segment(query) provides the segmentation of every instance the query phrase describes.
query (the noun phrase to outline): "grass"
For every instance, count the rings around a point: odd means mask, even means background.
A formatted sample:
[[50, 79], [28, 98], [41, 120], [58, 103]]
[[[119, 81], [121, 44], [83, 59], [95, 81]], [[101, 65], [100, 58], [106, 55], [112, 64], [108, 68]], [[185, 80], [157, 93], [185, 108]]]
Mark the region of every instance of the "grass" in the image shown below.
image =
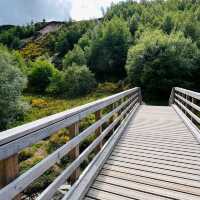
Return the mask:
[[23, 117], [18, 119], [13, 125], [12, 123], [12, 127], [18, 126], [26, 123], [31, 122], [44, 117], [60, 112], [79, 106], [105, 97], [110, 95], [113, 93], [102, 93], [95, 91], [93, 93], [83, 97], [71, 99], [67, 99], [56, 97], [45, 96], [33, 94], [24, 94], [23, 99], [30, 107]]

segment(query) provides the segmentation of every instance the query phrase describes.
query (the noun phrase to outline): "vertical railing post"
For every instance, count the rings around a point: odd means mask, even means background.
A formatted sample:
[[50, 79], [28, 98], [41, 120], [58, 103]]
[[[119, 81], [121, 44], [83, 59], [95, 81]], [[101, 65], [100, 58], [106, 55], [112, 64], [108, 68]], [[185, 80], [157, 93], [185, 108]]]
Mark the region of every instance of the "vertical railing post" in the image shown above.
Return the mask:
[[[95, 112], [95, 120], [97, 121], [101, 119], [102, 115], [101, 110], [99, 110]], [[102, 130], [102, 126], [98, 127], [100, 128], [97, 128], [95, 132], [97, 138], [100, 134], [101, 136]], [[103, 141], [101, 141], [97, 147], [97, 151], [100, 151], [103, 145]]]
[[[187, 99], [187, 94], [183, 94], [183, 97], [186, 101]], [[183, 101], [183, 105], [187, 108], [187, 103]], [[187, 112], [188, 111], [184, 110], [185, 115], [187, 116]]]
[[[6, 159], [0, 161], [0, 189], [2, 188], [11, 182], [18, 176], [19, 172], [18, 155], [19, 154], [16, 154]], [[18, 200], [20, 199], [20, 195], [18, 195], [13, 199]]]
[[175, 88], [173, 86], [171, 93], [169, 103], [170, 107], [174, 102], [175, 96]]
[[[197, 100], [193, 97], [190, 98], [192, 98], [191, 101], [193, 104], [196, 104]], [[191, 118], [190, 118], [192, 122], [196, 124], [196, 122], [191, 115]], [[192, 106], [191, 108], [191, 112], [195, 114], [195, 110]]]
[[[185, 97], [186, 101], [189, 101], [189, 95], [187, 93]], [[189, 104], [186, 102], [185, 104], [186, 108], [190, 109]], [[189, 116], [186, 111], [185, 112], [186, 116]]]
[[139, 97], [139, 103], [141, 106], [142, 102], [142, 97], [141, 88], [139, 88], [138, 94], [139, 92], [138, 97], [139, 95], [138, 99]]
[[[109, 124], [112, 124], [114, 120], [115, 114], [115, 112], [111, 117], [109, 121]], [[116, 109], [115, 108], [115, 103], [114, 103], [110, 106], [112, 106], [112, 110]], [[114, 127], [111, 131], [111, 135], [114, 131]]]
[[[79, 122], [72, 124], [69, 128], [69, 135], [70, 139], [78, 135], [79, 133]], [[71, 160], [75, 160], [79, 155], [79, 145], [76, 146], [76, 147], [69, 152], [69, 156]], [[80, 168], [77, 168], [72, 174], [69, 179], [70, 183], [71, 184], [72, 184], [77, 180], [80, 175]]]

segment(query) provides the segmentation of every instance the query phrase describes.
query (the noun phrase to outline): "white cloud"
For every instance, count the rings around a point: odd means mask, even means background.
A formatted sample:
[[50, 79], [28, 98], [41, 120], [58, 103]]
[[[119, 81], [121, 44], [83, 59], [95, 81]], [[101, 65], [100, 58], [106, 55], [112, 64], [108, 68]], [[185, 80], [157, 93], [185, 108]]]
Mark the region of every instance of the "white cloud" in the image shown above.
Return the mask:
[[67, 20], [70, 17], [75, 20], [81, 20], [86, 19], [97, 18], [102, 16], [101, 8], [105, 9], [110, 6], [112, 2], [115, 3], [119, 2], [121, 0], [0, 0], [0, 24], [24, 24], [29, 23], [33, 20], [34, 22], [41, 21], [45, 19], [48, 21], [52, 20], [61, 21]]
[[36, 22], [37, 21], [41, 21], [44, 19], [48, 20], [46, 21], [54, 20], [61, 21], [69, 19], [69, 15], [71, 7], [71, 0], [0, 0], [0, 17], [2, 22], [0, 22], [2, 24], [23, 24], [30, 23], [32, 20]]
[[102, 13], [101, 8], [103, 8], [105, 9], [110, 6], [112, 2], [115, 3], [117, 3], [121, 1], [122, 0], [72, 0], [72, 4], [71, 15], [72, 19], [79, 20], [86, 19], [97, 18], [102, 16]]

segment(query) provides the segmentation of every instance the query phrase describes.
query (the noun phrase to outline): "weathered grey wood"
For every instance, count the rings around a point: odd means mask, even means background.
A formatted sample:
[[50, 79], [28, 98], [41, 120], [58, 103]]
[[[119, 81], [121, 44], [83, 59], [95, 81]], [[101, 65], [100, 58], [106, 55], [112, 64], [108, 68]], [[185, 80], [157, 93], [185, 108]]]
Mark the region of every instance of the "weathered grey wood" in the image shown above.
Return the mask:
[[[200, 123], [200, 118], [194, 113], [193, 109], [199, 111], [200, 107], [191, 99], [198, 99], [198, 93], [193, 92], [180, 88], [175, 88], [172, 102], [177, 104], [170, 107], [154, 106], [141, 106], [139, 111], [133, 120], [132, 118], [141, 102], [138, 88], [121, 96], [117, 100], [111, 99], [103, 105], [101, 101], [100, 106], [88, 107], [80, 112], [76, 111], [74, 115], [43, 127], [31, 134], [23, 135], [15, 140], [4, 144], [0, 145], [0, 151], [2, 147], [9, 149], [7, 145], [13, 144], [13, 148], [16, 148], [17, 141], [25, 142], [24, 146], [33, 141], [31, 137], [35, 136], [35, 139], [46, 137], [51, 131], [63, 126], [63, 127], [78, 123], [80, 119], [90, 113], [95, 113], [97, 121], [81, 133], [72, 139], [25, 173], [0, 190], [0, 200], [10, 200], [26, 188], [31, 183], [57, 162], [64, 156], [73, 150], [73, 161], [40, 195], [36, 200], [49, 200], [61, 185], [66, 183], [68, 179], [93, 150], [97, 147], [116, 125], [120, 125], [119, 126], [93, 160], [65, 196], [62, 200], [79, 200], [83, 199], [90, 200], [96, 199], [101, 200], [122, 199], [144, 199], [148, 200], [167, 199], [196, 200], [200, 198], [200, 147], [197, 142], [196, 138], [200, 140], [199, 129], [190, 120], [188, 116], [193, 118]], [[90, 135], [96, 132], [98, 136], [79, 156], [77, 149], [80, 142]], [[100, 109], [112, 105], [116, 102], [121, 103], [105, 116], [101, 116]], [[99, 131], [102, 124], [109, 121], [111, 123], [103, 132]], [[76, 126], [72, 126], [70, 130], [72, 137], [78, 133]], [[0, 152], [0, 157], [4, 153], [9, 156], [9, 152], [4, 152]], [[119, 117], [112, 117], [118, 112]], [[74, 178], [73, 182], [78, 178], [79, 174]]]
[[175, 98], [175, 102], [185, 111], [195, 120], [196, 120], [196, 122], [200, 123], [200, 118], [189, 110], [189, 109], [186, 108], [181, 102], [176, 99]]
[[[160, 185], [154, 186], [151, 182], [147, 185], [146, 183], [136, 182], [135, 180], [129, 181], [131, 180], [125, 180], [120, 177], [121, 178], [112, 177], [103, 175], [99, 175], [101, 176], [98, 176], [97, 181], [99, 181], [103, 183], [108, 183], [114, 185], [116, 185], [122, 187], [126, 187], [133, 190], [145, 191], [145, 193], [150, 193], [155, 195], [162, 196], [168, 198], [186, 200], [190, 199], [191, 200], [199, 200], [199, 196], [195, 196], [191, 194], [181, 192], [177, 191], [177, 188], [173, 188], [172, 190], [169, 190], [169, 187], [165, 188], [160, 187]], [[128, 197], [128, 192], [127, 195]]]
[[200, 198], [200, 147], [190, 131], [185, 125], [182, 120], [173, 108], [174, 104], [172, 107], [168, 107], [142, 106], [133, 121], [131, 121], [118, 142], [99, 175], [97, 177], [91, 186], [86, 196], [95, 198], [99, 200], [103, 200], [104, 198], [111, 199], [110, 194], [118, 195], [116, 198], [123, 196], [127, 198], [146, 199], [183, 199], [188, 200], [192, 199], [196, 200]]
[[[79, 123], [74, 123], [76, 124], [72, 124], [69, 128], [69, 135], [70, 139], [71, 139], [75, 137], [79, 134]], [[77, 167], [70, 177], [69, 180], [70, 184], [72, 184], [77, 180], [80, 175], [80, 169], [81, 168]], [[69, 157], [71, 160], [75, 160], [79, 155], [79, 143], [78, 145], [73, 148], [75, 149], [72, 149], [69, 153]]]
[[175, 94], [176, 96], [177, 97], [183, 101], [188, 105], [189, 105], [196, 110], [200, 112], [200, 107], [186, 99], [177, 94]]
[[[102, 116], [101, 111], [101, 110], [97, 111], [95, 113], [95, 119], [96, 121], [100, 120]], [[101, 136], [102, 130], [102, 126], [99, 127], [99, 129], [98, 127], [96, 131], [95, 132], [97, 138], [100, 134]], [[97, 147], [97, 151], [101, 151], [99, 150], [101, 149], [103, 145], [103, 141], [101, 141], [99, 145]]]
[[[88, 191], [88, 196], [95, 198], [95, 200], [100, 198], [104, 200], [130, 200], [130, 198], [119, 195], [113, 193], [107, 192], [101, 190], [101, 191], [97, 189], [91, 188], [89, 192]], [[135, 199], [131, 198], [133, 199], [131, 200], [137, 200]]]
[[[123, 190], [122, 187], [112, 184], [100, 182], [95, 182], [92, 188], [98, 189], [110, 192], [111, 193], [117, 194], [121, 196], [124, 196], [131, 199], [151, 200], [169, 200], [169, 198], [152, 194], [153, 193], [147, 193], [140, 190], [136, 190], [131, 188], [123, 187]], [[100, 194], [99, 197], [101, 196]]]
[[[131, 178], [131, 175], [135, 175], [154, 179], [155, 180], [159, 180], [173, 183], [182, 185], [183, 186], [187, 186], [193, 188], [193, 191], [199, 190], [200, 186], [200, 182], [199, 181], [189, 180], [182, 177], [172, 176], [169, 174], [159, 173], [159, 170], [158, 172], [149, 170], [145, 170], [138, 168], [129, 168], [128, 165], [124, 164], [128, 167], [114, 165], [110, 164], [105, 164], [103, 170], [118, 172], [128, 174]], [[166, 185], [167, 187], [167, 184]]]
[[138, 92], [139, 88], [134, 88], [100, 100], [79, 107], [47, 117], [41, 119], [6, 131], [0, 133], [0, 159], [3, 159], [12, 155], [18, 152], [22, 149], [35, 143], [42, 139], [46, 138], [62, 128], [66, 127], [78, 121], [83, 118], [89, 114], [101, 109], [117, 101], [131, 93]]
[[[70, 176], [74, 169], [76, 169], [87, 157], [94, 149], [105, 137], [109, 132], [125, 114], [127, 112], [125, 111], [129, 109], [129, 106], [132, 106], [133, 102], [132, 104], [128, 106], [114, 122], [106, 128], [98, 138], [94, 140], [90, 146], [86, 148], [76, 160], [68, 167], [62, 172], [62, 174], [58, 176], [54, 182], [47, 187], [37, 199], [38, 200], [47, 200], [51, 198], [58, 188], [59, 187], [63, 184], [64, 184], [68, 177]], [[78, 196], [78, 193], [75, 193], [76, 196]]]
[[199, 143], [200, 143], [200, 132], [197, 126], [183, 114], [181, 110], [175, 105], [173, 105], [173, 106], [174, 109], [177, 113], [182, 119], [186, 126], [190, 129], [192, 133]]
[[175, 92], [175, 88], [172, 88], [172, 89], [169, 100], [169, 105], [171, 106], [174, 102]]
[[[136, 104], [132, 111], [130, 115], [128, 115], [124, 121], [118, 129], [117, 129], [115, 135], [114, 133], [104, 147], [95, 158], [91, 164], [90, 164], [85, 172], [81, 178], [72, 188], [69, 193], [67, 193], [63, 199], [64, 200], [70, 200], [68, 199], [78, 200], [83, 198], [91, 184], [95, 178], [101, 168], [112, 151], [112, 150], [119, 139], [125, 128], [128, 124], [130, 120], [133, 116], [137, 110], [138, 106], [138, 104]], [[115, 119], [114, 123], [116, 121]]]
[[[153, 186], [160, 187], [168, 189], [172, 189], [172, 190], [190, 194], [192, 194], [200, 196], [200, 191], [198, 187], [193, 187], [177, 183], [176, 184], [177, 179], [175, 179], [172, 177], [166, 177], [155, 174], [149, 174], [144, 172], [144, 174], [136, 174], [126, 173], [118, 171], [108, 170], [104, 169], [101, 171], [101, 175], [112, 177], [121, 178], [119, 179], [127, 180], [132, 182], [145, 183]], [[168, 182], [168, 184], [166, 184], [166, 179]]]
[[[137, 148], [139, 147], [135, 148], [134, 147], [130, 150], [143, 154], [141, 153], [146, 153], [150, 155], [157, 155], [171, 158], [176, 159], [180, 159], [187, 160], [192, 163], [195, 162], [197, 164], [199, 164], [200, 159], [197, 157], [185, 156], [187, 155], [173, 154], [167, 152], [167, 151], [165, 152], [161, 151], [163, 152], [157, 151], [150, 151], [146, 149], [142, 148]], [[119, 146], [115, 147], [120, 150], [124, 150], [128, 152], [130, 149], [127, 147], [117, 147]]]
[[170, 157], [166, 155], [152, 154], [154, 153], [135, 151], [127, 152], [127, 150], [125, 149], [121, 149], [115, 148], [114, 152], [113, 150], [113, 155], [123, 154], [131, 157], [133, 156], [140, 157], [146, 159], [148, 158], [153, 159], [157, 159], [157, 161], [166, 162], [164, 161], [169, 161], [169, 163], [171, 162], [175, 165], [183, 165], [188, 168], [200, 170], [200, 165], [199, 167], [200, 161], [196, 160], [192, 161], [194, 160], [183, 159], [175, 157]]
[[175, 91], [177, 91], [184, 94], [197, 99], [200, 100], [200, 93], [195, 92], [190, 90], [182, 89], [184, 88], [175, 87]]
[[137, 98], [133, 101], [133, 98], [130, 98], [114, 110], [103, 117], [98, 121], [89, 127], [80, 134], [58, 149], [39, 163], [29, 170], [23, 174], [14, 181], [0, 191], [0, 196], [4, 196], [4, 198], [6, 194], [8, 196], [6, 197], [8, 200], [12, 198], [23, 190], [31, 183], [57, 162], [71, 150], [77, 146], [82, 140], [91, 134], [100, 126], [107, 121], [108, 121], [111, 116], [120, 109], [127, 105], [128, 102], [134, 101], [131, 103], [134, 104], [139, 100]]
[[165, 169], [173, 171], [181, 172], [186, 173], [195, 174], [200, 177], [199, 174], [199, 169], [193, 169], [187, 168], [180, 164], [178, 165], [170, 164], [170, 161], [167, 165], [167, 162], [163, 162], [158, 160], [156, 161], [150, 158], [148, 159], [140, 158], [136, 156], [131, 156], [133, 157], [127, 156], [120, 156], [118, 153], [118, 156], [114, 155], [110, 156], [110, 160], [114, 160], [127, 163], [132, 163], [136, 165], [137, 165], [147, 166], [159, 169]]

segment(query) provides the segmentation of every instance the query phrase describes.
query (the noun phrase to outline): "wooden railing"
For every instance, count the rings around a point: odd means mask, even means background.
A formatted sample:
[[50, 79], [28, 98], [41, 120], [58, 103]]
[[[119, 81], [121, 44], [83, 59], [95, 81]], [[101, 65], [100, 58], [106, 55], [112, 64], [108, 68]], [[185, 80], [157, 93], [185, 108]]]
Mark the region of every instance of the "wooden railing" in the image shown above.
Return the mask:
[[[176, 87], [172, 89], [172, 90], [169, 102], [170, 105], [174, 106], [175, 110], [179, 112], [178, 113], [184, 120], [187, 126], [195, 133], [195, 137], [200, 141], [200, 133], [199, 129], [200, 125], [200, 93], [195, 92], [190, 90], [183, 89], [183, 88]], [[181, 114], [180, 112], [181, 110]]]
[[[97, 101], [63, 112], [14, 128], [0, 133], [0, 200], [21, 199], [22, 194], [25, 189], [45, 172], [61, 160], [64, 156], [69, 155], [73, 160], [53, 182], [49, 185], [46, 188], [37, 198], [39, 200], [45, 200], [50, 199], [57, 192], [58, 188], [64, 184], [69, 183], [73, 184], [79, 177], [80, 180], [80, 164], [96, 149], [101, 150], [104, 143], [104, 139], [110, 134], [115, 135], [118, 129], [122, 126], [141, 103], [141, 93], [140, 88], [134, 88]], [[18, 153], [25, 148], [30, 146], [54, 134], [61, 129], [68, 127], [69, 135], [71, 139], [68, 142], [21, 175], [19, 177]], [[79, 132], [79, 122], [91, 114], [95, 114], [96, 121], [91, 125], [81, 132]], [[93, 135], [96, 134], [96, 139], [86, 148], [80, 153], [79, 146], [84, 140], [89, 136]], [[107, 108], [109, 110], [106, 114], [101, 112]], [[102, 128], [105, 123], [109, 123], [103, 130]]]

